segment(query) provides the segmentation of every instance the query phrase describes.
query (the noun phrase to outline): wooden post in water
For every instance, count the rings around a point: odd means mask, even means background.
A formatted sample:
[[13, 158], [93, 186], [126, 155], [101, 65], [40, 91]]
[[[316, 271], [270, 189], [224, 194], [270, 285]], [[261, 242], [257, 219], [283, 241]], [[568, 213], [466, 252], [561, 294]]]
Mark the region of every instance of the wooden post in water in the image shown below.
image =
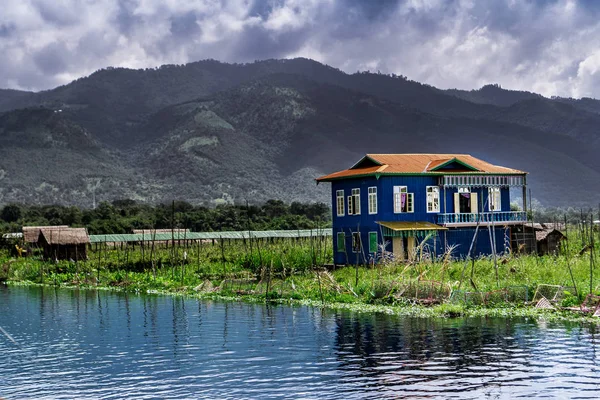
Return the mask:
[[156, 254], [155, 245], [156, 231], [156, 227], [153, 232], [152, 242], [150, 255], [152, 267], [153, 275], [154, 280], [156, 280], [156, 265], [155, 260]]
[[226, 267], [226, 260], [224, 250], [224, 241], [221, 235], [219, 240], [221, 249], [222, 264], [223, 268], [223, 273], [225, 279], [227, 274]]
[[574, 278], [570, 264], [570, 257], [568, 243], [569, 240], [568, 235], [568, 230], [567, 217], [565, 212], [564, 217], [566, 243], [565, 256], [567, 259], [567, 266], [574, 288], [575, 296], [578, 296], [577, 290], [577, 286], [575, 282]]
[[[352, 237], [351, 243], [353, 248], [352, 247], [352, 252], [356, 252], [355, 267], [355, 289], [358, 285], [359, 275], [359, 270], [358, 255], [359, 253], [354, 251], [354, 234], [351, 233]], [[357, 227], [357, 232], [359, 242], [357, 246], [361, 246], [360, 239], [360, 224], [358, 224]]]
[[197, 244], [197, 272], [199, 275], [200, 271], [200, 259], [201, 243], [202, 239], [198, 239]]
[[593, 214], [590, 214], [590, 289], [589, 294], [593, 294], [593, 280], [594, 254], [594, 243], [593, 222]]
[[145, 253], [144, 249], [145, 239], [145, 230], [142, 230], [142, 236], [141, 247], [142, 265], [144, 269], [146, 268], [145, 263]]

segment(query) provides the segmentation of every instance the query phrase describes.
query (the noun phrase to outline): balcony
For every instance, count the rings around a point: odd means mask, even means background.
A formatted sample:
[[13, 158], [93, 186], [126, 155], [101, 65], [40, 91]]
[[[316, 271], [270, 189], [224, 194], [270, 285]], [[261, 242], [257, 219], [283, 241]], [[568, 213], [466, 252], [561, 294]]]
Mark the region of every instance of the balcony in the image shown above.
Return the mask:
[[527, 219], [526, 212], [520, 211], [509, 211], [505, 212], [500, 212], [468, 213], [438, 213], [437, 224], [450, 227], [457, 226], [465, 226], [481, 224], [482, 225], [513, 225], [526, 223]]

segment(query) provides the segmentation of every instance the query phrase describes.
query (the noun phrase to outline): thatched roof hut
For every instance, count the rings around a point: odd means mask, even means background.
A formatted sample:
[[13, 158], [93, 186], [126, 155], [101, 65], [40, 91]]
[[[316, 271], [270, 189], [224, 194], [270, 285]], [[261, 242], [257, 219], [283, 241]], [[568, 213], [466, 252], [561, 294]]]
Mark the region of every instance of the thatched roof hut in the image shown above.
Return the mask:
[[87, 246], [90, 242], [89, 236], [85, 228], [67, 228], [58, 229], [49, 229], [41, 228], [39, 235], [38, 242], [44, 251], [44, 257], [47, 259], [54, 259], [58, 260], [62, 259], [81, 260], [87, 259]]
[[556, 254], [559, 250], [561, 241], [567, 239], [559, 230], [550, 228], [543, 230], [539, 230], [535, 232], [537, 242], [537, 246], [538, 254], [542, 255], [547, 254]]
[[69, 228], [67, 225], [56, 225], [54, 226], [23, 226], [22, 230], [24, 242], [28, 244], [33, 244], [38, 242], [39, 237], [41, 229], [50, 230], [57, 230]]

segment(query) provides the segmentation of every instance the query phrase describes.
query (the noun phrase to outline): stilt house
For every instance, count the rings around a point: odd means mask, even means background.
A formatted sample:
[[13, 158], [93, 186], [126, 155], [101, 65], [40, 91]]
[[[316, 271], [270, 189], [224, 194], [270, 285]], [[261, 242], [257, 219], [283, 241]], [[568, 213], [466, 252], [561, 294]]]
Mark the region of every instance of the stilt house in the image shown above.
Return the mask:
[[526, 205], [526, 172], [494, 165], [466, 154], [367, 154], [350, 168], [317, 178], [317, 182], [331, 182], [332, 186], [334, 261], [338, 264], [347, 264], [377, 262], [381, 256], [392, 254], [395, 259], [409, 259], [426, 255], [434, 257], [443, 254], [449, 247], [453, 248], [452, 257], [462, 258], [469, 254], [473, 257], [490, 254], [494, 251], [499, 254], [509, 250], [512, 243], [518, 243], [526, 218], [526, 211], [510, 211], [510, 188], [522, 188], [523, 198]]

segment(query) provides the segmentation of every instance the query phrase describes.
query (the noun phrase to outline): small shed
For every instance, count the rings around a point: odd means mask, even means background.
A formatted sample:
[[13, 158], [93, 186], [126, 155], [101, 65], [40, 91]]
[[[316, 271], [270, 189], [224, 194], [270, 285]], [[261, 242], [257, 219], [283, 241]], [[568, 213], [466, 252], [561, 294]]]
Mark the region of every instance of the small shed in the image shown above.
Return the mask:
[[560, 249], [560, 245], [561, 241], [567, 239], [559, 230], [552, 228], [547, 228], [542, 230], [538, 230], [535, 232], [537, 244], [537, 250], [539, 255], [553, 254], [557, 254]]
[[87, 259], [87, 246], [90, 242], [89, 236], [85, 228], [73, 228], [51, 229], [40, 228], [38, 242], [39, 246], [43, 248], [44, 258], [58, 260], [83, 260]]

